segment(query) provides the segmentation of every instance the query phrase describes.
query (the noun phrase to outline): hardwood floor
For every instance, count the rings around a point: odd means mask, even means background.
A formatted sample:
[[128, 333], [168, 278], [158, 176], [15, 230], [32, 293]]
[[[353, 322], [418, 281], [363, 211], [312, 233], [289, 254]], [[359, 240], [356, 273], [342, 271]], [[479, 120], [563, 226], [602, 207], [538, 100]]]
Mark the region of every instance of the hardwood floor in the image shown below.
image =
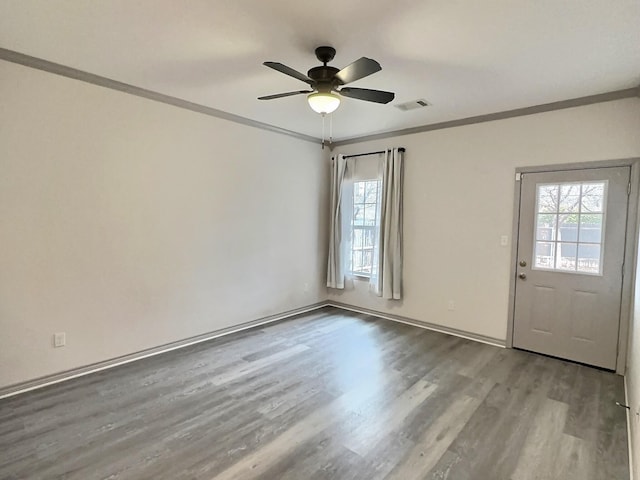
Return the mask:
[[625, 411], [614, 403], [624, 399], [622, 376], [521, 351], [502, 349], [409, 326], [330, 309], [262, 328], [246, 331], [0, 401], [0, 479], [295, 479], [398, 479], [503, 480], [548, 479], [629, 479]]

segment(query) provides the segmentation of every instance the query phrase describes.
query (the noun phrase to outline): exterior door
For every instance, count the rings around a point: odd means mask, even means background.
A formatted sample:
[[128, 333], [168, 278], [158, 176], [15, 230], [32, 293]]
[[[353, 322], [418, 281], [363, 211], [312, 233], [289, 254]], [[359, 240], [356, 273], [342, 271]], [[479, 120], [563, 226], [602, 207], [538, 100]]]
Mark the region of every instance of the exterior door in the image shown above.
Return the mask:
[[618, 343], [627, 213], [630, 181], [630, 167], [614, 167], [522, 174], [520, 208], [513, 341], [514, 347], [563, 358], [608, 369], [615, 369]]

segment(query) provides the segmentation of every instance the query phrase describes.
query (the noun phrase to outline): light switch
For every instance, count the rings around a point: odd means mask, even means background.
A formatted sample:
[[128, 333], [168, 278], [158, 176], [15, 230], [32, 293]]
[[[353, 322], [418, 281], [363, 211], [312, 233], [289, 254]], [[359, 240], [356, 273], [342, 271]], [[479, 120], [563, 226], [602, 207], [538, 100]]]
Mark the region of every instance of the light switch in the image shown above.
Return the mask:
[[503, 246], [508, 246], [509, 242], [509, 237], [506, 235], [502, 235], [500, 238], [500, 245]]

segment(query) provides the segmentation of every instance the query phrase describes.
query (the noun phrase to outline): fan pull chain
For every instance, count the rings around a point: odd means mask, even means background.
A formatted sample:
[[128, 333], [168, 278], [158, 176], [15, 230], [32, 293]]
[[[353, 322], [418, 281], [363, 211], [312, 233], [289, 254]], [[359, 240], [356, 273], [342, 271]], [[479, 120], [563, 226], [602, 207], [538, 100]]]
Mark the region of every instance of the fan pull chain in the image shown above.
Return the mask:
[[332, 123], [333, 115], [333, 114], [330, 115], [329, 126], [329, 144], [332, 144], [332, 127], [333, 121]]
[[326, 114], [324, 113], [321, 114], [322, 118], [322, 149], [324, 149], [325, 145], [325, 118]]

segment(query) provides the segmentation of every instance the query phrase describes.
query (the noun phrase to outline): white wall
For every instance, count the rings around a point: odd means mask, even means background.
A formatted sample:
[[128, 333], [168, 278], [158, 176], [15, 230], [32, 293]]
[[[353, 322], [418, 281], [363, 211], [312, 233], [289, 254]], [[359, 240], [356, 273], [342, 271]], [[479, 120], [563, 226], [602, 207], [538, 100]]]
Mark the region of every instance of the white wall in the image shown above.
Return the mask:
[[[330, 300], [411, 318], [502, 340], [506, 338], [509, 281], [510, 247], [500, 246], [500, 235], [511, 235], [512, 229], [515, 167], [640, 157], [640, 100], [635, 98], [558, 111], [350, 145], [336, 149], [334, 153], [355, 153], [379, 150], [392, 146], [406, 146], [404, 214], [404, 299], [400, 302], [385, 301], [371, 295], [364, 282], [358, 282], [344, 291], [330, 290]], [[454, 300], [456, 307], [454, 311], [447, 311], [448, 300]]]
[[[329, 174], [320, 146], [12, 64], [0, 61], [0, 366], [0, 387], [127, 354], [324, 300], [326, 182]], [[67, 332], [67, 347], [52, 349], [52, 333]]]

